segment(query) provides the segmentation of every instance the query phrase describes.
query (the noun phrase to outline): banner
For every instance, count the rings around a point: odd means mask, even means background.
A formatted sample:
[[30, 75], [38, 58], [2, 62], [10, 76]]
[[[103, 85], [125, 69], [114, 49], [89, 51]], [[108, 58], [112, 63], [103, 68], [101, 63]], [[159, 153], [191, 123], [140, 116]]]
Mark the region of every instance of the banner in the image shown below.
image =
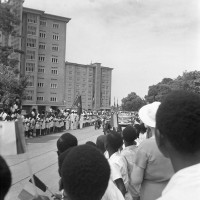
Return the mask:
[[25, 153], [25, 144], [24, 129], [22, 121], [23, 120], [19, 118], [17, 121], [0, 121], [0, 154], [3, 155], [14, 155], [18, 154]]

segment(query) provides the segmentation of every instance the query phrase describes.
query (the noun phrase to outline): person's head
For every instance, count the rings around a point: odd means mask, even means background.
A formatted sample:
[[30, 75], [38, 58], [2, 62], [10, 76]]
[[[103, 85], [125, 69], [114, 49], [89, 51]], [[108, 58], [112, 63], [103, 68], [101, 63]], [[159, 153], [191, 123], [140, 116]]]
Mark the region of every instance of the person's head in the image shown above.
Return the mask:
[[95, 143], [91, 141], [88, 141], [84, 144], [88, 145], [92, 145], [90, 146], [96, 147], [96, 144]]
[[58, 155], [66, 150], [71, 147], [79, 145], [78, 144], [78, 142], [76, 137], [69, 133], [64, 133], [57, 141], [57, 143]]
[[200, 133], [199, 135], [200, 127], [200, 95], [184, 91], [173, 91], [167, 96], [160, 106], [157, 112], [156, 117], [156, 138], [158, 146], [164, 155], [168, 156], [172, 161], [176, 155], [179, 159], [182, 155], [186, 163], [186, 160], [195, 159], [193, 158], [198, 157], [198, 162], [200, 162]]
[[89, 145], [81, 145], [76, 147], [72, 148], [65, 158], [61, 168], [61, 175], [64, 188], [65, 191], [70, 200], [100, 200], [105, 192], [107, 188], [110, 175], [110, 168], [107, 160], [101, 152], [96, 148]]
[[11, 185], [11, 179], [12, 181], [11, 174], [10, 170], [7, 164], [4, 159], [0, 156], [0, 200], [4, 200], [5, 197], [7, 193], [8, 192]]
[[122, 147], [123, 143], [123, 141], [121, 135], [119, 133], [112, 131], [107, 135], [106, 136], [106, 149], [108, 152], [112, 152], [112, 153], [116, 152]]
[[156, 126], [156, 113], [158, 108], [160, 104], [160, 102], [154, 102], [150, 104], [148, 104], [142, 107], [139, 111], [139, 116], [143, 123], [148, 127], [150, 127], [150, 128], [153, 133]]
[[135, 124], [134, 127], [135, 128], [138, 135], [138, 138], [141, 131], [141, 127], [140, 124]]
[[123, 138], [125, 145], [125, 146], [129, 146], [134, 144], [135, 140], [138, 138], [138, 134], [136, 130], [133, 126], [129, 125], [122, 131], [122, 134]]
[[106, 136], [105, 135], [101, 135], [97, 137], [96, 144], [97, 148], [103, 153], [107, 150], [105, 148], [105, 144]]

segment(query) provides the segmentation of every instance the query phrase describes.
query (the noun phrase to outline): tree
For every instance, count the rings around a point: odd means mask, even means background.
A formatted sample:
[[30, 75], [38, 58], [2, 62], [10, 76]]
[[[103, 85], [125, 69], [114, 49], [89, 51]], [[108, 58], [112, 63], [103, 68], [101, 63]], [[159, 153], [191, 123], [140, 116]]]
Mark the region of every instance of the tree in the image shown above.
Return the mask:
[[127, 111], [138, 111], [144, 104], [145, 106], [145, 101], [138, 96], [135, 92], [130, 92], [132, 93], [128, 94], [128, 96], [122, 99], [122, 106], [121, 104], [122, 110]]
[[18, 60], [12, 58], [12, 53], [23, 53], [21, 50], [15, 49], [11, 46], [9, 46], [9, 42], [8, 42], [10, 37], [21, 37], [19, 36], [18, 36], [15, 30], [15, 26], [19, 25], [20, 21], [16, 16], [15, 12], [17, 12], [15, 10], [11, 9], [10, 5], [7, 3], [0, 3], [0, 31], [2, 34], [4, 38], [4, 42], [0, 45], [0, 102], [4, 104], [4, 107], [8, 107], [12, 106], [16, 99], [16, 98], [20, 98], [21, 101], [24, 98], [25, 94], [24, 94], [27, 83], [27, 78], [22, 76], [19, 74], [19, 70], [17, 68]]
[[168, 94], [173, 90], [177, 90], [182, 89], [180, 90], [185, 90], [200, 94], [200, 71], [193, 71], [189, 72], [185, 71], [182, 76], [179, 76], [173, 80], [173, 79], [168, 78], [164, 78], [162, 81], [155, 85], [149, 86], [148, 94], [145, 97], [146, 101], [150, 103], [154, 102], [155, 101], [162, 101], [165, 97]]

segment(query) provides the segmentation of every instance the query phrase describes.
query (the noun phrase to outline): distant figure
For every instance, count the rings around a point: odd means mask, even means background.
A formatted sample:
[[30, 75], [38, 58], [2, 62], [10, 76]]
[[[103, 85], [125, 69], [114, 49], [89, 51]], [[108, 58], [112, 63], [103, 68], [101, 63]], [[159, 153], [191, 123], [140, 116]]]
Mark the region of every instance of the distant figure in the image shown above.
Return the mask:
[[96, 144], [97, 148], [104, 154], [106, 150], [105, 147], [106, 136], [105, 135], [101, 135], [97, 137]]
[[200, 95], [184, 91], [174, 91], [166, 97], [159, 107], [156, 117], [157, 130], [156, 131], [156, 140], [159, 148], [164, 155], [170, 158], [174, 169], [175, 173], [172, 177], [162, 193], [162, 197], [159, 198], [159, 200], [200, 200]]
[[71, 200], [100, 200], [104, 194], [107, 188], [109, 180], [110, 174], [110, 168], [108, 162], [105, 157], [101, 154], [99, 150], [89, 145], [81, 145], [71, 149], [69, 153], [64, 160], [61, 169], [61, 175], [64, 188], [66, 196]]

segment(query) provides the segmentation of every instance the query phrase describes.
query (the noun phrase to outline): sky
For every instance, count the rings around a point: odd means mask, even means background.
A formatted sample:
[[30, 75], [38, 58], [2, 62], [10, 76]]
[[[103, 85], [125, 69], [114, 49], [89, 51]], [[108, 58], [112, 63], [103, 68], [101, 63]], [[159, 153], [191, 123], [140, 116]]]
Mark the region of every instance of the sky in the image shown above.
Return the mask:
[[114, 68], [112, 74], [112, 105], [114, 100], [118, 100], [120, 105], [122, 98], [126, 97], [129, 93], [134, 92], [142, 98], [148, 93], [149, 86], [156, 84], [164, 78], [175, 78], [180, 75], [185, 71], [200, 70], [200, 37], [200, 4], [198, 0], [25, 0], [24, 5], [26, 7], [42, 10], [46, 13], [67, 17], [71, 19], [67, 26], [66, 55], [66, 61], [82, 64], [88, 64], [97, 62], [106, 67]]

